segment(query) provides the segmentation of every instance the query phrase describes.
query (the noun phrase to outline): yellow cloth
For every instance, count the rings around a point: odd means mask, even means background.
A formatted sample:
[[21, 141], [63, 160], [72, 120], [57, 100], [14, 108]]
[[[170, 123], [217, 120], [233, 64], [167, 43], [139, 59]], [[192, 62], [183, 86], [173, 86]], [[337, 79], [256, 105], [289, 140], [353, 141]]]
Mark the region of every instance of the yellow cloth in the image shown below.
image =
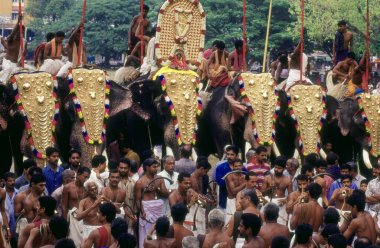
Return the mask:
[[351, 79], [347, 84], [346, 88], [345, 97], [352, 97], [354, 96], [356, 91], [359, 87], [360, 86], [355, 85], [352, 81]]
[[155, 80], [161, 75], [169, 73], [183, 74], [188, 75], [192, 75], [197, 76], [199, 75], [195, 72], [190, 70], [179, 70], [173, 69], [169, 67], [162, 67], [159, 71], [158, 70], [154, 76], [153, 75], [153, 80]]

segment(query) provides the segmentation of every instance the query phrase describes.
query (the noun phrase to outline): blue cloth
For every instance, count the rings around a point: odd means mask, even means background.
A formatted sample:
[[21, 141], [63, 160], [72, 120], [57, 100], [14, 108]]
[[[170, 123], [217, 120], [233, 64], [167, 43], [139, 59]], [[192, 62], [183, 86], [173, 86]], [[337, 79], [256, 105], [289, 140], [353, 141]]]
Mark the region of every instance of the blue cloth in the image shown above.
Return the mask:
[[20, 189], [22, 186], [30, 184], [29, 183], [29, 182], [25, 175], [23, 174], [15, 180], [15, 186], [13, 186], [17, 189]]
[[[339, 179], [335, 181], [334, 181], [330, 187], [329, 192], [327, 196], [327, 198], [329, 201], [332, 195], [336, 188], [337, 189], [342, 188], [342, 184], [340, 179]], [[350, 188], [354, 190], [357, 189], [358, 189], [355, 183], [352, 183]]]
[[55, 171], [53, 171], [50, 166], [51, 165], [47, 165], [43, 170], [43, 174], [45, 175], [46, 179], [46, 187], [49, 194], [50, 195], [58, 188], [62, 185], [62, 172], [65, 170], [60, 166], [59, 165]]
[[333, 176], [336, 181], [339, 177], [340, 179], [340, 167], [338, 165], [334, 165], [326, 169], [326, 172], [332, 175], [333, 175]]
[[[224, 209], [226, 208], [227, 198], [227, 194], [228, 196], [225, 180], [222, 179], [226, 174], [232, 171], [227, 161], [225, 161], [225, 162], [221, 164], [216, 168], [215, 179], [217, 183], [219, 186], [219, 206]], [[243, 167], [243, 171], [246, 171], [245, 167]]]
[[8, 193], [7, 191], [6, 193], [5, 204], [5, 208], [6, 214], [8, 218], [9, 225], [12, 233], [14, 236], [16, 229], [16, 221], [14, 213], [14, 199], [18, 192], [16, 188], [11, 198]]

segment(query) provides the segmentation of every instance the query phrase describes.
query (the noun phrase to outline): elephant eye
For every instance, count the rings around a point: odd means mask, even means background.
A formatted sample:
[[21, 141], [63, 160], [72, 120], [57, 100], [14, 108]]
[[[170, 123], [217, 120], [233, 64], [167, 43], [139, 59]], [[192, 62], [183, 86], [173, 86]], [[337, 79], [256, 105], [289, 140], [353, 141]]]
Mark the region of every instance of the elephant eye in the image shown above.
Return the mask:
[[47, 80], [46, 85], [48, 88], [52, 88], [52, 82], [50, 81], [48, 81]]
[[23, 90], [25, 91], [29, 91], [31, 87], [30, 83], [26, 83], [24, 84], [23, 85]]

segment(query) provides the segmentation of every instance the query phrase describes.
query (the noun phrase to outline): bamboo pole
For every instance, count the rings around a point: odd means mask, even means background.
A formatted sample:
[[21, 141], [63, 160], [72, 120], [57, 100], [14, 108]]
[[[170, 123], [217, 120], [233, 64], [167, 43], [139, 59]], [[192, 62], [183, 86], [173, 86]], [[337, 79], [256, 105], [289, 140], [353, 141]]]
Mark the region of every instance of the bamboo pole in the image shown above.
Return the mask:
[[266, 38], [264, 51], [263, 66], [262, 72], [265, 73], [266, 71], [266, 66], [267, 54], [269, 38], [270, 28], [271, 19], [272, 11], [272, 0], [270, 0], [269, 10], [268, 17], [267, 25]]

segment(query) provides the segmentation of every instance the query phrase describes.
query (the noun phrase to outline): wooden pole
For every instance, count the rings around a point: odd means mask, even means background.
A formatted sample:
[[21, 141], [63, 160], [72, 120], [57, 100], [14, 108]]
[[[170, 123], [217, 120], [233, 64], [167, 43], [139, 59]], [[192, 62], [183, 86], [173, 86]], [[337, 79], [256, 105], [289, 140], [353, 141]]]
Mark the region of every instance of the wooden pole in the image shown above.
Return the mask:
[[369, 0], [366, 0], [366, 59], [366, 66], [365, 79], [362, 86], [365, 91], [368, 92], [368, 87], [370, 76], [370, 70], [371, 66], [370, 61], [370, 30], [369, 32], [370, 27], [369, 10]]
[[246, 71], [247, 69], [246, 59], [247, 47], [247, 32], [246, 15], [246, 0], [243, 0], [243, 71]]
[[83, 5], [82, 12], [82, 16], [80, 30], [80, 34], [78, 50], [78, 59], [81, 63], [82, 66], [83, 62], [82, 57], [83, 44], [84, 26], [85, 17], [86, 13], [86, 0], [84, 0]]
[[262, 72], [265, 73], [266, 71], [266, 66], [267, 54], [269, 38], [270, 28], [271, 19], [272, 11], [272, 0], [270, 0], [269, 10], [268, 17], [267, 25], [266, 38], [264, 51], [263, 66]]
[[144, 9], [144, 0], [140, 0], [140, 15], [143, 20], [140, 26], [140, 63], [143, 64], [144, 52], [144, 19], [143, 15]]
[[19, 52], [21, 52], [21, 56], [20, 65], [23, 69], [24, 67], [24, 41], [23, 36], [24, 38], [23, 31], [23, 26], [21, 17], [22, 15], [22, 9], [21, 0], [19, 0], [19, 5], [18, 14], [20, 19], [19, 24], [19, 35], [20, 37], [19, 44], [20, 42], [19, 47], [20, 47]]
[[304, 41], [304, 0], [301, 0], [301, 22], [300, 39], [300, 80], [302, 83], [303, 77], [303, 59]]

